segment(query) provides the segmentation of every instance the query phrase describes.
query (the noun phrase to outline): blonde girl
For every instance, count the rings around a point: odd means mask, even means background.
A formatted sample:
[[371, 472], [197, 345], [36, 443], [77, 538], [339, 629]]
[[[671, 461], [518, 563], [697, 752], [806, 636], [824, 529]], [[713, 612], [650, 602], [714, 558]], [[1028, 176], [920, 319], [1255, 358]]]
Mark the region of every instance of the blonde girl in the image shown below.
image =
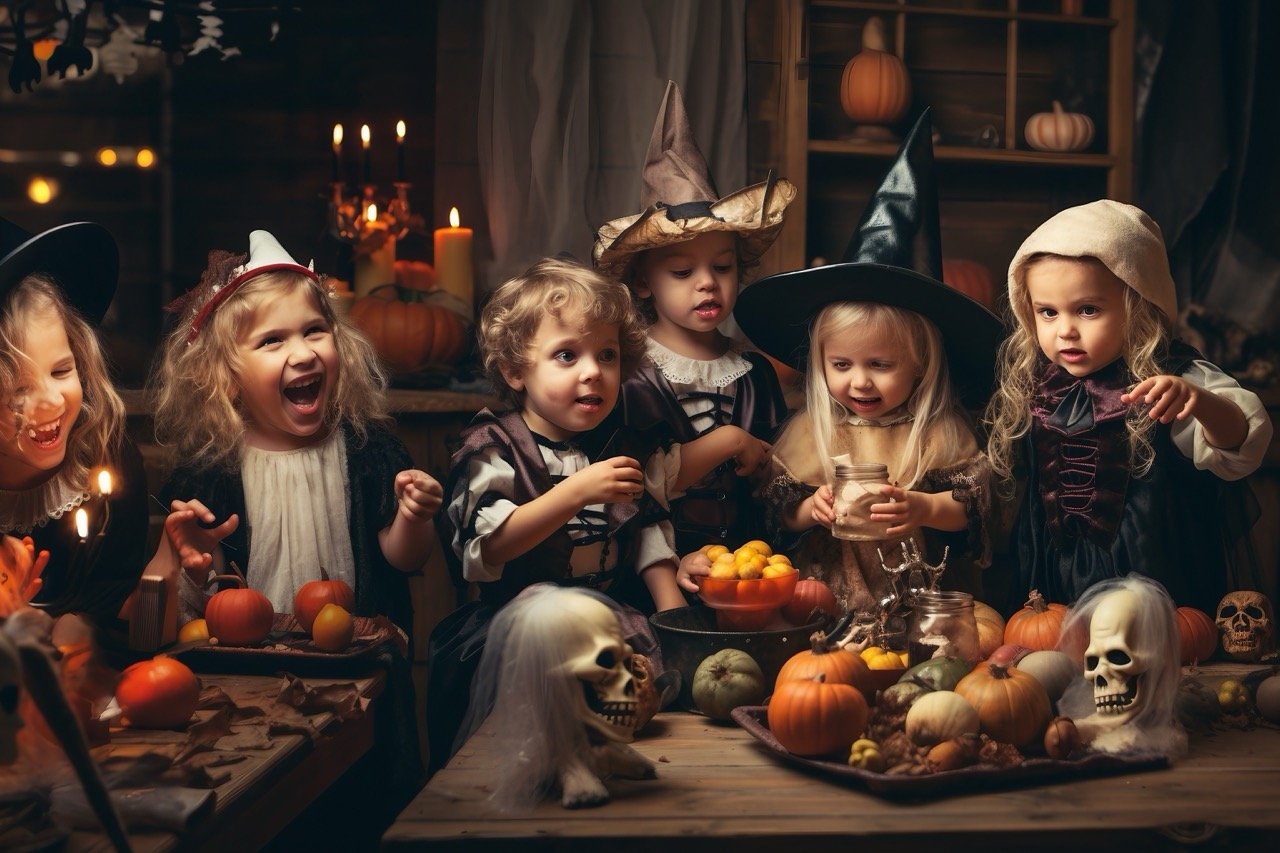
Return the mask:
[[1271, 425], [1259, 398], [1171, 335], [1178, 302], [1159, 225], [1138, 208], [1107, 199], [1064, 210], [1037, 228], [1019, 249], [1010, 266], [1007, 291], [1015, 330], [1000, 350], [998, 389], [987, 411], [990, 461], [1006, 492], [1012, 493], [1015, 475], [1026, 478], [1026, 493], [1013, 528], [1011, 557], [1018, 573], [1007, 610], [1033, 586], [1053, 601], [1073, 602], [1091, 585], [1137, 572], [1162, 582], [1177, 603], [1213, 611], [1226, 589], [1257, 585], [1257, 579], [1233, 567], [1233, 553], [1248, 525], [1241, 487], [1230, 486], [1257, 468], [1271, 439]]

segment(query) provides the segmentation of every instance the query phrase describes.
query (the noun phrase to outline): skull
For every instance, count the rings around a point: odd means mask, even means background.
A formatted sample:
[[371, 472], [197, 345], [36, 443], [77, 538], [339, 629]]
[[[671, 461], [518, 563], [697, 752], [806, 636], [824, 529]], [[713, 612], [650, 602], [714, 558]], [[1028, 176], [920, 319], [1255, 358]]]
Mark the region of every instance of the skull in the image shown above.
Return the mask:
[[22, 685], [20, 659], [16, 648], [0, 625], [0, 766], [11, 764], [17, 759], [17, 742], [18, 730], [24, 725], [18, 712], [19, 700]]
[[1128, 723], [1142, 710], [1146, 697], [1143, 690], [1143, 678], [1154, 663], [1147, 658], [1139, 632], [1137, 613], [1140, 603], [1136, 593], [1122, 589], [1105, 595], [1095, 608], [1089, 625], [1090, 641], [1085, 651], [1085, 675], [1093, 682], [1095, 710], [1102, 724], [1117, 727]]
[[1272, 605], [1264, 595], [1256, 591], [1236, 591], [1226, 594], [1218, 605], [1216, 623], [1220, 633], [1222, 649], [1233, 659], [1243, 661], [1257, 661], [1272, 649], [1275, 630]]
[[631, 656], [628, 668], [635, 680], [637, 708], [636, 730], [641, 729], [651, 720], [660, 708], [661, 700], [656, 684], [656, 675], [652, 661], [645, 655], [636, 653]]
[[582, 683], [582, 698], [577, 715], [589, 729], [609, 740], [627, 742], [632, 741], [637, 724], [637, 685], [628, 665], [633, 651], [624, 641], [618, 619], [608, 606], [588, 596], [579, 595], [566, 598], [562, 612], [564, 617], [558, 626], [564, 663], [561, 671], [570, 674]]

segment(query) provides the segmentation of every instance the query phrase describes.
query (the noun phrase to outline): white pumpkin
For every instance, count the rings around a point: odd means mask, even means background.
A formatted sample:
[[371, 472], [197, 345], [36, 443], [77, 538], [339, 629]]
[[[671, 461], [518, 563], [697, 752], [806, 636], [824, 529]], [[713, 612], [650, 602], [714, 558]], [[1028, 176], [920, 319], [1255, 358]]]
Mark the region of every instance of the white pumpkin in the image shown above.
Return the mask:
[[906, 733], [912, 742], [918, 745], [927, 746], [967, 734], [978, 734], [980, 727], [979, 714], [966, 699], [953, 691], [940, 690], [920, 696], [912, 705], [906, 716], [904, 727]]
[[1076, 152], [1087, 148], [1094, 138], [1094, 125], [1092, 120], [1084, 114], [1066, 112], [1059, 101], [1054, 100], [1052, 112], [1036, 113], [1029, 118], [1024, 129], [1024, 135], [1029, 146], [1037, 150], [1051, 152]]

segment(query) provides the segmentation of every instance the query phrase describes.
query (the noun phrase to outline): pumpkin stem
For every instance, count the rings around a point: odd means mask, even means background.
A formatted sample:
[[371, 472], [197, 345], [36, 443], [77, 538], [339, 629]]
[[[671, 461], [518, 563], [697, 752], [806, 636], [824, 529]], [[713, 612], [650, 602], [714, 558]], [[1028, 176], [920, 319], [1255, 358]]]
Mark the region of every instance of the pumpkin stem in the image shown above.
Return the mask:
[[1029, 595], [1029, 599], [1024, 603], [1024, 607], [1028, 607], [1037, 613], [1042, 613], [1048, 610], [1048, 605], [1043, 596], [1039, 593], [1037, 589], [1032, 589]]
[[826, 654], [832, 651], [832, 642], [830, 642], [826, 633], [822, 631], [818, 631], [810, 636], [812, 654], [818, 655]]
[[1052, 108], [1055, 115], [1061, 115], [1064, 113], [1064, 109], [1060, 101], [1056, 100], [1052, 100]]
[[997, 680], [1006, 679], [1010, 677], [1007, 666], [995, 663], [988, 663], [988, 669], [992, 678]]
[[871, 16], [864, 27], [862, 34], [862, 46], [864, 50], [887, 52], [887, 46], [884, 22], [879, 16]]
[[236, 572], [231, 574], [218, 574], [211, 577], [205, 587], [215, 586], [224, 581], [232, 584], [238, 588], [247, 588], [247, 583], [244, 577]]
[[330, 580], [329, 576], [325, 567], [324, 567], [322, 563], [319, 567], [322, 582], [323, 581], [328, 581]]

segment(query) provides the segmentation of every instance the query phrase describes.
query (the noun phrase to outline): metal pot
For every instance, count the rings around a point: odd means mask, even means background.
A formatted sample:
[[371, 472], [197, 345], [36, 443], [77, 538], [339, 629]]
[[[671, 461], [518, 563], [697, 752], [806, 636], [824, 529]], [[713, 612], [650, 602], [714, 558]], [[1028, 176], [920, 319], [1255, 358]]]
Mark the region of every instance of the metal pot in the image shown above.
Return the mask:
[[726, 632], [716, 629], [715, 610], [704, 606], [693, 606], [659, 612], [649, 618], [662, 648], [664, 667], [677, 669], [681, 675], [681, 686], [678, 703], [683, 710], [697, 711], [692, 698], [693, 677], [700, 663], [707, 657], [725, 648], [734, 648], [746, 652], [759, 664], [764, 675], [766, 691], [770, 693], [782, 665], [793, 655], [808, 648], [811, 635], [829, 625], [830, 619], [818, 619], [807, 625], [780, 630], [749, 632]]

